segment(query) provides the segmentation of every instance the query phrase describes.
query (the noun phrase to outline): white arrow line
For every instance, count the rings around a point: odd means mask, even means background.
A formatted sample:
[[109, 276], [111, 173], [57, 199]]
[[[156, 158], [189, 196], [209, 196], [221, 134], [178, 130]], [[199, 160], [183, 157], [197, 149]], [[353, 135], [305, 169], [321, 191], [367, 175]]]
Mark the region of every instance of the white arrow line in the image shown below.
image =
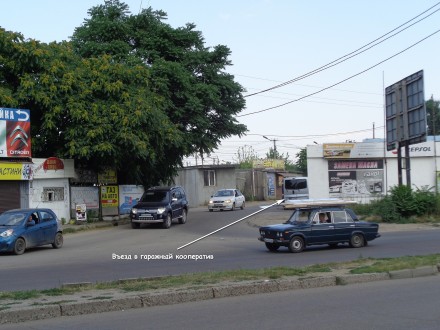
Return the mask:
[[16, 120], [21, 121], [28, 121], [29, 119], [29, 115], [27, 111], [23, 111], [19, 109], [19, 110], [16, 111], [16, 115], [17, 113], [20, 117], [23, 113], [24, 117], [25, 118], [19, 118]]
[[207, 237], [222, 230], [235, 224], [254, 215], [263, 211], [275, 205], [277, 205], [281, 204], [284, 200], [283, 198], [283, 200], [279, 200], [272, 204], [257, 211], [242, 218], [231, 223], [212, 232], [203, 236], [184, 245], [176, 249], [179, 250], [190, 245]]

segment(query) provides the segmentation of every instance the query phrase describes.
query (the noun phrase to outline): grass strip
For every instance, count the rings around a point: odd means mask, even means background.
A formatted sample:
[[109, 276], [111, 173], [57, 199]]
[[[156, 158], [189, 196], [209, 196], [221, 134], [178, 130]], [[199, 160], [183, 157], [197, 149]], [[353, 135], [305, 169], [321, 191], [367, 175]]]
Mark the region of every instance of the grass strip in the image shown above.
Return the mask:
[[440, 254], [434, 254], [423, 256], [408, 256], [393, 258], [385, 258], [377, 259], [360, 257], [354, 261], [338, 263], [319, 264], [300, 268], [294, 267], [275, 267], [259, 269], [246, 269], [223, 271], [174, 275], [152, 278], [142, 278], [124, 281], [104, 282], [78, 287], [64, 287], [45, 290], [11, 291], [13, 292], [0, 292], [0, 300], [23, 300], [54, 296], [69, 295], [80, 292], [86, 292], [92, 290], [99, 290], [118, 289], [124, 292], [147, 291], [161, 289], [180, 289], [184, 288], [188, 289], [228, 282], [237, 282], [257, 280], [277, 279], [295, 276], [301, 277], [319, 273], [329, 273], [335, 270], [345, 270], [350, 274], [380, 273], [406, 269], [413, 269], [424, 266], [434, 266], [440, 264]]

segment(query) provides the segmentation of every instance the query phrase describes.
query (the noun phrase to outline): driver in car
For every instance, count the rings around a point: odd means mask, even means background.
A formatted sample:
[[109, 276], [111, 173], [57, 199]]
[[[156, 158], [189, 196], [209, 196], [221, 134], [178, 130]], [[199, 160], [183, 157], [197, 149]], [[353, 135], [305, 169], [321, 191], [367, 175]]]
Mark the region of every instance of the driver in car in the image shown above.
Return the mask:
[[330, 222], [325, 213], [319, 213], [319, 222], [322, 223], [328, 223]]

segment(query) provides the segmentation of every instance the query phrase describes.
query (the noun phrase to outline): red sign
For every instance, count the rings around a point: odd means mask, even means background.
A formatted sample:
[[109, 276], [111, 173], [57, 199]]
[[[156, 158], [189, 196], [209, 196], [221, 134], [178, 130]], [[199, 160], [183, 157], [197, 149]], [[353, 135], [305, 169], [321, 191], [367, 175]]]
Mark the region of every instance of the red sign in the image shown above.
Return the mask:
[[46, 159], [42, 165], [43, 169], [46, 173], [47, 170], [60, 170], [64, 169], [64, 164], [62, 160], [56, 157], [48, 157], [50, 158]]

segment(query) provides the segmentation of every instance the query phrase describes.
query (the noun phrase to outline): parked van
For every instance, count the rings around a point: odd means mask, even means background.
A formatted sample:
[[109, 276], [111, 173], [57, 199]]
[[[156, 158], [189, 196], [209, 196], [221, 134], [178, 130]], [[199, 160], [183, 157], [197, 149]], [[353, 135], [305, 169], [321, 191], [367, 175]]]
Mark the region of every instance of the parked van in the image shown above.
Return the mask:
[[308, 186], [307, 177], [287, 177], [283, 179], [283, 197], [285, 200], [296, 199], [309, 199], [309, 193]]

